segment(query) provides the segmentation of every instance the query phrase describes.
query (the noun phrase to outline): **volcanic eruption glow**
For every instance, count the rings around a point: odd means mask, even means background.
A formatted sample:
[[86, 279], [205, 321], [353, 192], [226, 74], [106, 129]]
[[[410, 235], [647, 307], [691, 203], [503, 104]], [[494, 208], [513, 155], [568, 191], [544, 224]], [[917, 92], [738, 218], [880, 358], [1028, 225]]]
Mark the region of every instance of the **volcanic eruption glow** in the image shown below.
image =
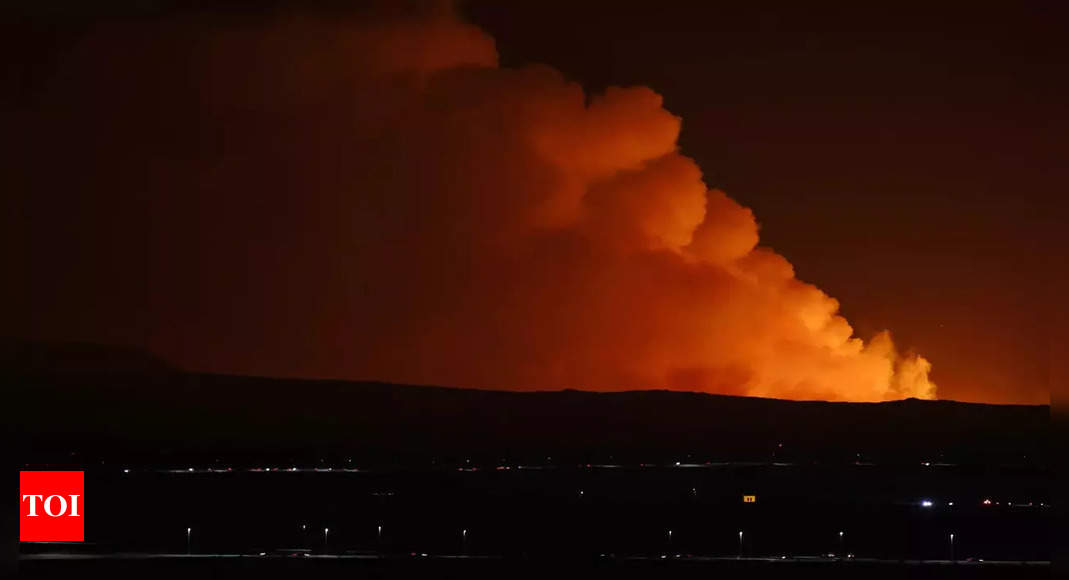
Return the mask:
[[[98, 241], [69, 223], [68, 235], [86, 249], [67, 247], [64, 259], [88, 261], [87, 269], [117, 271], [118, 280], [150, 287], [134, 316], [128, 299], [80, 309], [74, 320], [96, 315], [151, 328], [150, 348], [190, 368], [274, 375], [337, 377], [522, 390], [570, 387], [603, 390], [662, 388], [784, 398], [868, 401], [935, 396], [927, 359], [899, 352], [886, 332], [865, 341], [854, 336], [835, 299], [796, 277], [789, 261], [760, 243], [754, 214], [721, 191], [707, 188], [700, 168], [676, 147], [682, 120], [663, 108], [661, 96], [646, 87], [613, 88], [592, 96], [548, 66], [500, 68], [492, 37], [451, 15], [437, 14], [356, 23], [286, 16], [238, 26], [187, 20], [155, 25], [151, 32], [119, 26], [88, 38], [58, 77], [47, 110], [27, 126], [69, 123], [69, 142], [28, 141], [27, 149], [66, 160], [74, 171], [34, 177], [43, 188], [91, 190], [97, 197], [77, 205], [112, 231]], [[61, 332], [66, 307], [59, 305], [44, 323], [45, 332]], [[114, 216], [132, 212], [152, 225], [146, 232]], [[119, 251], [100, 251], [115, 239], [145, 241]], [[116, 284], [86, 279], [72, 268], [70, 284]]]

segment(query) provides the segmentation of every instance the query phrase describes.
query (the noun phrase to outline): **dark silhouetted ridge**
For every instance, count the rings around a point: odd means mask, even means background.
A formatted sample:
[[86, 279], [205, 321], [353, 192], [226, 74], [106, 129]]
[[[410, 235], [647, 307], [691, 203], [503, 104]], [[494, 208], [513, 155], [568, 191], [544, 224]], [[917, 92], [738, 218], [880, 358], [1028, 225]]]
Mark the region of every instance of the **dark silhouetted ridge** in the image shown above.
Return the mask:
[[55, 456], [68, 452], [159, 460], [170, 457], [212, 458], [234, 454], [280, 458], [354, 456], [371, 461], [461, 457], [510, 458], [555, 456], [582, 460], [612, 456], [618, 459], [653, 460], [687, 457], [702, 461], [715, 459], [880, 461], [1033, 462], [1043, 458], [1049, 420], [1048, 406], [1010, 406], [909, 399], [885, 403], [802, 402], [659, 390], [604, 393], [576, 390], [519, 392], [389, 384], [378, 382], [287, 379], [190, 373], [174, 369], [153, 357], [125, 349], [62, 345], [53, 350], [39, 345], [31, 349], [29, 359], [5, 380], [14, 415], [8, 423], [15, 449], [22, 457]]

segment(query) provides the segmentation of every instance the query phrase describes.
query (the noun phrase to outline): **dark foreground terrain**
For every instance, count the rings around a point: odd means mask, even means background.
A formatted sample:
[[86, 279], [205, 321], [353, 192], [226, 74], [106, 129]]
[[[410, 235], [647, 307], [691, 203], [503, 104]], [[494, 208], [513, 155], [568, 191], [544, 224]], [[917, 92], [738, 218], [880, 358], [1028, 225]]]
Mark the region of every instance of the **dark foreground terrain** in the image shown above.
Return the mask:
[[86, 471], [85, 544], [20, 544], [18, 572], [35, 577], [239, 577], [326, 576], [499, 578], [569, 573], [595, 577], [793, 576], [826, 578], [1049, 577], [1051, 481], [1046, 452], [1048, 407], [998, 406], [912, 400], [875, 404], [806, 403], [658, 391], [604, 394], [578, 391], [519, 393], [331, 381], [284, 380], [185, 373], [137, 353], [72, 345], [24, 348], [4, 380], [15, 404], [4, 423], [18, 469], [73, 469]]

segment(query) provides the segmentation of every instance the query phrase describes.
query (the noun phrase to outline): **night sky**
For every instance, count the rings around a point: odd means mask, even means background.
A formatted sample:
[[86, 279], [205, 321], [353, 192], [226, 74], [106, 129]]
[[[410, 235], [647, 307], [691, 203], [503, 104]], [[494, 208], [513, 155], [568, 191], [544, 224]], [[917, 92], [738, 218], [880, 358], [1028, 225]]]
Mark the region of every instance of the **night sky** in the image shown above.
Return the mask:
[[[140, 345], [186, 367], [225, 372], [376, 379], [505, 388], [675, 388], [802, 398], [882, 398], [886, 395], [827, 395], [830, 378], [871, 371], [868, 356], [845, 372], [823, 352], [842, 345], [771, 321], [780, 299], [750, 303], [730, 273], [737, 258], [746, 272], [766, 272], [745, 255], [748, 218], [738, 204], [721, 202], [732, 226], [700, 275], [668, 254], [683, 251], [699, 222], [628, 197], [638, 188], [692, 187], [695, 164], [705, 185], [751, 209], [764, 245], [788, 259], [797, 277], [833, 297], [858, 338], [889, 330], [903, 361], [914, 352], [928, 360], [939, 398], [1002, 403], [1047, 403], [1055, 286], [1066, 278], [1055, 234], [1064, 210], [1066, 120], [1060, 14], [1040, 4], [967, 9], [887, 6], [754, 8], [734, 3], [521, 2], [464, 2], [450, 19], [479, 27], [405, 28], [411, 12], [430, 22], [449, 8], [383, 10], [331, 2], [309, 12], [281, 4], [274, 8], [115, 4], [106, 10], [25, 8], [5, 26], [4, 169], [5, 195], [4, 316], [14, 337]], [[583, 88], [591, 110], [607, 87], [649, 87], [681, 123], [676, 158], [671, 120], [645, 92], [621, 93], [586, 130], [581, 109], [572, 120], [585, 142], [539, 131], [569, 111], [572, 89], [533, 63], [547, 65]], [[584, 218], [540, 206], [533, 242], [519, 207], [571, 186], [573, 177], [588, 187]], [[755, 346], [680, 337], [696, 331], [686, 312], [706, 313], [718, 339], [757, 325]], [[604, 143], [604, 159], [636, 158], [611, 169], [635, 180], [608, 179], [605, 160], [573, 161]], [[521, 143], [534, 130], [552, 162], [532, 157]], [[412, 66], [419, 81], [381, 81], [395, 68]], [[605, 336], [620, 337], [633, 310], [640, 330], [606, 346]], [[425, 80], [455, 65], [489, 68]], [[765, 370], [772, 356], [798, 359], [787, 369]], [[784, 297], [784, 318], [809, 309]], [[716, 364], [701, 365], [702, 348], [716, 350]], [[792, 278], [784, 295], [806, 293]], [[641, 361], [617, 373], [619, 361]], [[568, 352], [579, 362], [556, 364]], [[610, 148], [635, 138], [630, 150]]]

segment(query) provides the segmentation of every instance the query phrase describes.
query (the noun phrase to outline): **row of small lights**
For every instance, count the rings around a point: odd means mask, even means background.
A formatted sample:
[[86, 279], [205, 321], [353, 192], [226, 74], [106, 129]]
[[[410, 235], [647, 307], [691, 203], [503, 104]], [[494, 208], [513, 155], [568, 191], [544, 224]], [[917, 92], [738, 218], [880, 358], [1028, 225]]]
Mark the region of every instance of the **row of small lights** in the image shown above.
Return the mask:
[[[993, 500], [989, 498], [986, 498], [979, 502], [982, 506], [1000, 506], [1001, 502]], [[1007, 506], [1014, 507], [1035, 507], [1034, 501], [1026, 503], [1013, 503], [1007, 502]], [[924, 499], [920, 501], [921, 507], [927, 508], [931, 508], [935, 506], [935, 501], [928, 499]], [[1046, 502], [1040, 502], [1038, 507], [1047, 507]], [[951, 507], [955, 505], [955, 501], [950, 501], [946, 504]]]
[[[333, 467], [319, 468], [302, 468], [292, 467], [288, 468], [268, 467], [261, 468], [251, 468], [247, 471], [262, 471], [266, 472], [283, 471], [301, 471], [305, 470], [326, 471], [335, 471]], [[723, 465], [727, 463], [751, 463], [749, 462], [717, 462], [705, 461], [704, 463], [676, 461], [669, 462], [668, 466], [683, 467], [700, 467], [716, 465]], [[544, 468], [552, 461], [552, 457], [546, 456], [546, 464], [540, 465], [513, 465], [504, 464], [495, 466], [494, 470], [508, 470], [512, 468], [523, 469]], [[588, 463], [576, 465], [580, 468], [620, 468], [625, 466], [620, 464], [593, 464]], [[465, 459], [465, 467], [458, 467], [457, 471], [481, 471], [480, 467], [471, 465], [471, 459]], [[934, 462], [926, 460], [919, 463], [926, 467], [937, 466], [952, 466], [956, 464]], [[663, 466], [663, 464], [642, 462], [637, 465], [642, 468], [654, 468]], [[232, 468], [220, 469], [209, 468], [201, 471], [214, 472], [232, 471]], [[187, 470], [175, 469], [166, 471], [177, 472], [185, 471], [192, 472], [197, 471], [193, 468]], [[793, 463], [774, 462], [773, 465], [793, 465]], [[337, 471], [357, 471], [350, 468], [338, 468]], [[352, 463], [352, 458], [347, 458], [346, 463]], [[860, 453], [857, 461], [852, 462], [857, 465], [860, 460]], [[438, 462], [432, 460], [432, 465]], [[127, 468], [123, 472], [130, 472]]]
[[[191, 537], [192, 527], [186, 527], [187, 553], [191, 553]], [[739, 555], [741, 556], [743, 551], [744, 531], [740, 530], [738, 533], [739, 547]], [[329, 527], [323, 527], [324, 548], [329, 544]], [[461, 530], [461, 537], [463, 545], [466, 547], [468, 532], [466, 528]], [[845, 531], [838, 531], [838, 538], [840, 545], [840, 549], [842, 549]], [[673, 530], [667, 529], [667, 542], [671, 545], [673, 538]], [[377, 535], [380, 542], [382, 538], [383, 527], [380, 523], [377, 527]], [[949, 541], [952, 549], [955, 541], [956, 534], [952, 532], [949, 535]], [[307, 524], [301, 524], [302, 533], [307, 530]], [[846, 554], [846, 558], [853, 558], [854, 554]], [[424, 557], [428, 556], [427, 552], [419, 554]], [[267, 554], [264, 552], [260, 552], [261, 557]], [[835, 555], [828, 553], [829, 558]], [[662, 555], [661, 558], [665, 558], [668, 556]]]
[[[295, 472], [302, 471], [331, 472], [335, 471], [346, 472], [357, 472], [361, 469], [348, 467], [342, 468], [328, 467], [300, 468], [293, 466], [288, 468], [270, 467], [259, 467], [247, 468], [246, 471], [255, 472]], [[172, 473], [193, 472], [220, 473], [233, 472], [232, 467], [220, 468], [202, 468], [198, 469], [190, 467], [186, 469], [165, 469], [160, 471]], [[702, 467], [725, 465], [723, 462], [685, 463], [677, 461], [669, 466], [685, 468]], [[545, 465], [497, 465], [492, 468], [497, 471], [511, 470], [514, 466], [517, 470], [531, 469], [545, 469]], [[626, 466], [619, 464], [578, 464], [576, 467], [589, 469], [596, 468], [602, 469], [621, 468]], [[469, 459], [465, 466], [457, 467], [455, 471], [468, 472], [478, 472], [488, 468], [470, 465]], [[649, 463], [639, 463], [639, 468], [652, 468], [661, 467], [661, 464]], [[795, 464], [784, 462], [773, 462], [773, 466], [789, 466]], [[931, 462], [921, 462], [922, 466], [931, 466]], [[130, 473], [130, 468], [123, 468], [123, 473]]]
[[[696, 467], [714, 465], [723, 465], [729, 463], [752, 463], [747, 461], [735, 462], [718, 462], [706, 461], [703, 463], [674, 461], [675, 467]], [[952, 466], [957, 465], [952, 463], [938, 462], [934, 462], [929, 460], [920, 461], [920, 465], [927, 467], [933, 466]], [[541, 468], [552, 462], [553, 458], [550, 456], [545, 457], [546, 464], [540, 465], [516, 465], [517, 469], [530, 468]], [[637, 464], [642, 468], [659, 467], [663, 465], [659, 463], [649, 463], [644, 462]], [[872, 465], [869, 463], [861, 463], [862, 455], [857, 452], [856, 459], [851, 463], [856, 464]], [[623, 467], [623, 465], [615, 464], [597, 464], [592, 467]], [[261, 471], [279, 471], [279, 468], [271, 467], [266, 468], [260, 468]], [[779, 443], [774, 450], [775, 451], [783, 448], [783, 443]], [[579, 464], [579, 467], [584, 467], [591, 468], [592, 464]], [[793, 463], [775, 463], [774, 461], [773, 465], [793, 465]], [[509, 469], [509, 466], [499, 466], [495, 469]], [[465, 463], [470, 465], [472, 459], [465, 459]], [[352, 463], [352, 458], [346, 458], [346, 463]], [[431, 464], [438, 464], [437, 459], [432, 459]], [[316, 469], [322, 471], [331, 471], [331, 468], [321, 469]], [[298, 471], [296, 467], [288, 469], [288, 471]], [[501, 462], [507, 462], [507, 459], [501, 458]], [[72, 451], [69, 455], [73, 456], [77, 454]], [[105, 463], [102, 459], [99, 464], [103, 465]], [[319, 462], [324, 463], [325, 459], [320, 459]], [[210, 469], [207, 471], [223, 471]], [[188, 471], [195, 471], [191, 467]], [[225, 470], [230, 472], [230, 467]], [[470, 470], [478, 470], [477, 467]], [[1027, 459], [1027, 455], [1022, 457]], [[30, 464], [25, 464], [27, 468]], [[673, 463], [669, 462], [669, 466]]]
[[[304, 468], [292, 467], [288, 468], [268, 467], [248, 468], [247, 471], [265, 472], [286, 471], [292, 472], [305, 470], [324, 471], [335, 471], [334, 467], [318, 468]], [[668, 464], [669, 466], [682, 467], [701, 467], [715, 465], [721, 465], [734, 462], [716, 462], [706, 461], [702, 463], [675, 461]], [[620, 468], [625, 466], [621, 464], [596, 464], [587, 463], [576, 465], [580, 468]], [[510, 465], [505, 464], [495, 466], [494, 470], [508, 470], [514, 467], [518, 469], [541, 467], [546, 465]], [[483, 468], [476, 466], [471, 466], [471, 460], [467, 458], [465, 467], [458, 467], [457, 471], [479, 471]], [[664, 464], [642, 462], [637, 465], [642, 468], [649, 468], [660, 467]], [[199, 470], [208, 472], [227, 472], [233, 469], [228, 467], [224, 469], [210, 468]], [[170, 472], [194, 472], [198, 470], [191, 467], [185, 470], [179, 469], [164, 470]], [[338, 468], [337, 471], [357, 471], [351, 468]], [[791, 463], [777, 462], [772, 465], [794, 465]], [[934, 465], [929, 461], [925, 461], [920, 464], [926, 466]], [[547, 457], [546, 461], [551, 462], [553, 457]], [[123, 469], [124, 473], [129, 473], [130, 469]], [[348, 464], [352, 462], [351, 458], [347, 460]], [[733, 463], [750, 463], [745, 461]], [[950, 464], [934, 464], [937, 465], [952, 465]]]
[[[248, 471], [257, 472], [264, 472], [279, 471], [278, 468], [269, 467], [267, 468], [252, 468]], [[986, 498], [979, 503], [985, 506], [989, 506], [994, 505], [999, 506], [1002, 502], [993, 501], [989, 498]], [[929, 508], [934, 507], [935, 501], [928, 499], [923, 499], [920, 503], [921, 507]], [[1006, 504], [1012, 507], [1034, 507], [1034, 502], [1029, 501], [1027, 504], [1019, 503], [1017, 504], [1011, 503]], [[195, 472], [195, 468], [191, 467], [186, 470], [171, 470], [169, 471], [177, 473], [188, 472]], [[208, 472], [229, 472], [233, 470], [229, 467], [224, 470], [209, 469]], [[315, 468], [314, 471], [333, 471], [333, 468]], [[281, 471], [294, 472], [299, 470], [296, 466]], [[498, 466], [496, 470], [508, 470], [509, 466]], [[340, 471], [350, 471], [354, 472], [360, 470], [353, 468], [346, 468]], [[458, 468], [458, 470], [465, 471], [471, 471], [478, 468]], [[955, 501], [949, 501], [947, 506], [955, 506]], [[1047, 507], [1046, 502], [1040, 502], [1039, 507]], [[132, 470], [125, 468], [122, 471], [127, 474]], [[578, 495], [584, 496], [584, 490], [579, 490]], [[692, 488], [692, 494], [696, 494], [696, 489]], [[680, 466], [680, 462], [676, 462], [676, 466]], [[586, 467], [590, 467], [589, 463]]]

